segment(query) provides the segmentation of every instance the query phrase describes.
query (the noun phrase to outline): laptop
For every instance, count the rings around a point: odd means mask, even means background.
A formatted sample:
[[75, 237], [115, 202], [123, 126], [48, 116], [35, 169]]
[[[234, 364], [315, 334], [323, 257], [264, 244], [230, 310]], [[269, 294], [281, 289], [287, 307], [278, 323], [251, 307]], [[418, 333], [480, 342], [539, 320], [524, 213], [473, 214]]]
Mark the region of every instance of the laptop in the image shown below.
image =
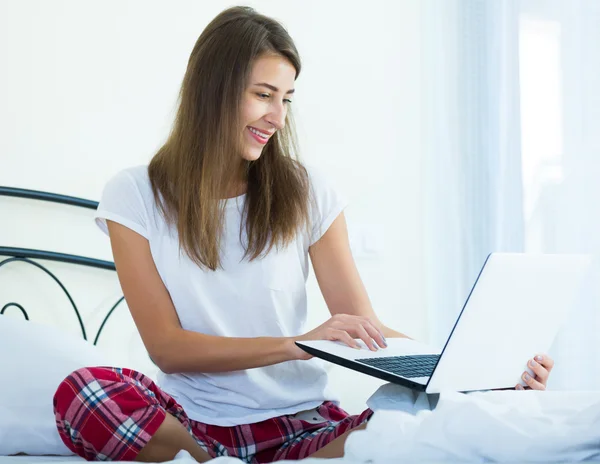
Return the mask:
[[429, 393], [439, 393], [443, 391], [456, 391], [463, 392], [514, 387], [518, 383], [524, 384], [520, 375], [528, 369], [526, 364], [536, 353], [548, 352], [560, 327], [567, 317], [580, 291], [583, 280], [591, 265], [591, 257], [587, 255], [498, 253], [492, 253], [487, 258], [443, 348], [431, 346], [414, 340], [393, 338], [387, 339], [388, 347], [374, 352], [368, 349], [362, 340], [357, 340], [362, 349], [351, 348], [341, 342], [322, 340], [295, 342], [298, 346], [311, 355], [377, 378]]

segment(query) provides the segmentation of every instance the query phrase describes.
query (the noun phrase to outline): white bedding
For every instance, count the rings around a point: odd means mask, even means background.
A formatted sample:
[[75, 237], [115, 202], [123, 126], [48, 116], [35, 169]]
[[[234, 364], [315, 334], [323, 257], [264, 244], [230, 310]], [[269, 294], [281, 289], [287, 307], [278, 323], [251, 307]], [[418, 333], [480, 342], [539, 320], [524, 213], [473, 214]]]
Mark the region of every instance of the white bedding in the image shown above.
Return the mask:
[[[58, 456], [54, 457], [46, 456], [0, 456], [0, 464], [72, 464], [78, 462], [86, 462], [84, 459], [77, 456]], [[347, 459], [334, 459], [330, 460], [318, 459], [313, 459], [309, 458], [302, 461], [303, 463], [312, 464], [323, 464], [327, 463], [336, 464], [358, 464]], [[169, 462], [175, 464], [197, 464], [189, 454], [182, 452], [177, 456], [175, 460]], [[240, 459], [220, 457], [209, 462], [219, 464], [240, 464]], [[297, 464], [299, 461], [278, 461], [282, 464]]]
[[[506, 391], [479, 393], [468, 395], [453, 393], [441, 395], [434, 410], [430, 410], [433, 401], [424, 394], [418, 394], [393, 384], [383, 385], [367, 402], [376, 412], [365, 430], [352, 433], [346, 443], [346, 458], [333, 460], [306, 459], [309, 464], [337, 463], [352, 464], [358, 463], [423, 462], [557, 462], [600, 461], [600, 392], [570, 392]], [[0, 464], [50, 463], [57, 464], [71, 464], [82, 459], [75, 457], [40, 457], [18, 456], [14, 457], [0, 457]], [[191, 464], [195, 462], [186, 452], [180, 452], [172, 464]], [[222, 457], [211, 461], [217, 464], [237, 464], [240, 460]], [[298, 461], [280, 461], [291, 464]]]
[[434, 411], [429, 410], [432, 402], [425, 394], [418, 394], [397, 385], [388, 384], [381, 387], [369, 400], [369, 406], [377, 409], [366, 430], [351, 434], [346, 443], [346, 455], [348, 459], [360, 462], [452, 461], [465, 462], [571, 462], [600, 460], [600, 392], [534, 391], [496, 391], [466, 395], [458, 393], [441, 394]]
[[78, 456], [0, 456], [0, 464], [28, 464], [26, 463], [44, 464], [48, 463], [57, 464], [63, 463], [64, 464], [71, 464], [77, 462], [85, 461], [84, 459]]

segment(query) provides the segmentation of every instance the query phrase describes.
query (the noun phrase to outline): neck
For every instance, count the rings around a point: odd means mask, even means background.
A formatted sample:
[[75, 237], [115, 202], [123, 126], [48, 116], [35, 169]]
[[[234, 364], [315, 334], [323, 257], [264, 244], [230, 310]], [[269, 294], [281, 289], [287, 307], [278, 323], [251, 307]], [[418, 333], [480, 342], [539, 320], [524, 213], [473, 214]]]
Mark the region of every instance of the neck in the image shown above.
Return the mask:
[[242, 176], [242, 170], [239, 175], [232, 179], [230, 181], [226, 191], [226, 198], [231, 198], [236, 197], [243, 194], [247, 192], [247, 175], [245, 172]]
[[247, 192], [247, 182], [242, 182], [244, 183], [238, 183], [230, 186], [227, 191], [226, 196], [227, 194], [226, 198], [233, 198], [241, 195]]
[[239, 196], [247, 192], [248, 174], [248, 163], [244, 159], [237, 170], [237, 174], [229, 183], [226, 193], [226, 198], [231, 198]]

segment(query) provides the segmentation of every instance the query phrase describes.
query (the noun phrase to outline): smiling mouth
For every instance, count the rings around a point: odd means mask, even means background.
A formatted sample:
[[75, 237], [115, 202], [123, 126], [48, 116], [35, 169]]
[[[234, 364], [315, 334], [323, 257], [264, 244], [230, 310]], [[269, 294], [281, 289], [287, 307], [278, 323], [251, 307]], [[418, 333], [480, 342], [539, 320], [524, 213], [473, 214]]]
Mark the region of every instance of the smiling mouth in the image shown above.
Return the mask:
[[270, 134], [264, 133], [250, 126], [247, 126], [248, 130], [253, 138], [258, 142], [262, 144], [266, 144], [272, 134]]

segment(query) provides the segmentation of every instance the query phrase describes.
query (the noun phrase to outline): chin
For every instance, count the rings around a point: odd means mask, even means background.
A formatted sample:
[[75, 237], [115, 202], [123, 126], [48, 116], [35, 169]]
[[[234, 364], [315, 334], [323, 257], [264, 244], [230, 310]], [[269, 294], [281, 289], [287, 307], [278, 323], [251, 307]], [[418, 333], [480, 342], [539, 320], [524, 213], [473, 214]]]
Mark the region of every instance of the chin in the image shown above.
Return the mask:
[[246, 160], [247, 161], [255, 161], [259, 159], [262, 153], [262, 150], [258, 151], [257, 151], [251, 150], [253, 151], [248, 151], [242, 154], [242, 158]]

